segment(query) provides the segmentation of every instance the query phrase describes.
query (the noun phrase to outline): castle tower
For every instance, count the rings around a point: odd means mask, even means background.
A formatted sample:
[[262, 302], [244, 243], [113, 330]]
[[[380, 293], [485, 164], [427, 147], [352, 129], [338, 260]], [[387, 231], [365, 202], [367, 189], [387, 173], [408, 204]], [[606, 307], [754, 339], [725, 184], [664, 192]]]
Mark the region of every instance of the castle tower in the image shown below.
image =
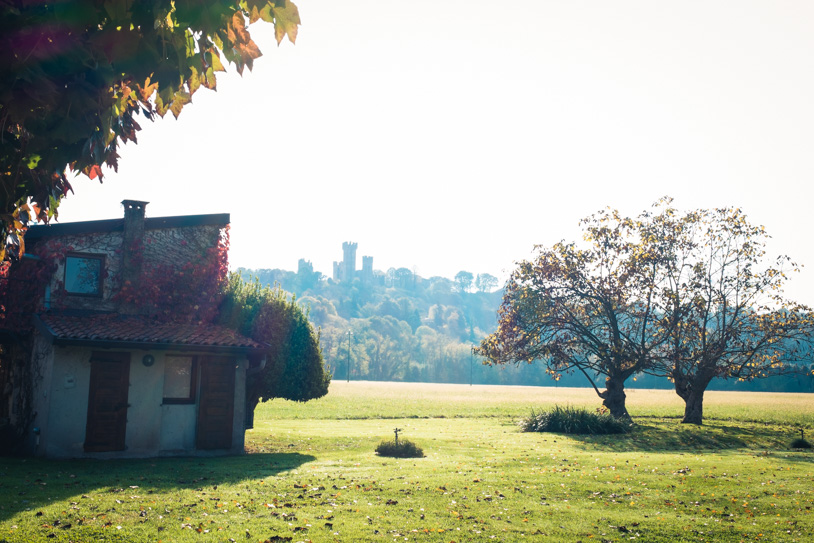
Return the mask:
[[362, 256], [363, 264], [361, 278], [364, 283], [368, 283], [372, 282], [373, 276], [373, 256]]
[[356, 257], [357, 243], [353, 242], [344, 242], [342, 246], [343, 248], [343, 259], [342, 276], [341, 280], [345, 282], [349, 282], [353, 280], [356, 270]]

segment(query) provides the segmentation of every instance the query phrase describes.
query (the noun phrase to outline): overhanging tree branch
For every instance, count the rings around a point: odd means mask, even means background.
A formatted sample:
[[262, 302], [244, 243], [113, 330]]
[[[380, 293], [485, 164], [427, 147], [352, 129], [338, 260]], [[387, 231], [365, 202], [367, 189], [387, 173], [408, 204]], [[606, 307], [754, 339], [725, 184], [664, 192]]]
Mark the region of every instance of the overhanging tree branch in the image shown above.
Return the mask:
[[149, 2], [114, 0], [105, 3], [70, 0], [62, 2], [6, 2], [0, 5], [0, 129], [0, 260], [20, 256], [24, 249], [23, 237], [30, 220], [47, 222], [57, 215], [59, 202], [72, 190], [66, 172], [82, 173], [92, 179], [102, 179], [102, 166], [118, 168], [118, 145], [135, 139], [140, 127], [133, 117], [140, 113], [149, 119], [171, 112], [176, 118], [199, 88], [216, 89], [216, 73], [225, 70], [221, 56], [240, 73], [261, 55], [246, 26], [259, 20], [273, 24], [278, 45], [285, 36], [294, 43], [300, 21], [297, 6], [285, 0], [160, 0]]

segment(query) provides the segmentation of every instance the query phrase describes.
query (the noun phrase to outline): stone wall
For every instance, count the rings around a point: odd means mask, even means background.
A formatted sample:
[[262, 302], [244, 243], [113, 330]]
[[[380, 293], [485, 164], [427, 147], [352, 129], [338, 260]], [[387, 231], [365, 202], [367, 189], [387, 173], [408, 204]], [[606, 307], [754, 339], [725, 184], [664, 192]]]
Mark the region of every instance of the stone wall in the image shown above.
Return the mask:
[[[142, 275], [158, 267], [179, 271], [190, 264], [196, 265], [211, 250], [216, 250], [220, 241], [225, 235], [225, 228], [217, 225], [199, 225], [168, 228], [145, 229], [141, 248], [125, 246], [123, 231], [118, 231], [62, 236], [40, 240], [34, 249], [34, 253], [53, 259], [55, 267], [51, 280], [44, 294], [43, 304], [46, 309], [82, 309], [108, 311], [117, 311], [122, 309], [115, 296], [122, 286], [124, 256], [127, 251], [141, 251], [141, 256], [130, 259], [138, 262]], [[65, 256], [72, 254], [104, 255], [103, 292], [101, 297], [74, 295], [64, 292], [65, 268]]]

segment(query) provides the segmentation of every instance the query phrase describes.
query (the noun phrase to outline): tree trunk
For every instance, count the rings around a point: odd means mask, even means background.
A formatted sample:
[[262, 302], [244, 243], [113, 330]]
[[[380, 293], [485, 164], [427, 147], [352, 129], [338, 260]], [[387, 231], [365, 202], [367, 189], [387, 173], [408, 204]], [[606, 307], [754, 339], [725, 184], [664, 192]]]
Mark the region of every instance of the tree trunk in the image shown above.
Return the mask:
[[625, 403], [626, 395], [624, 391], [624, 385], [625, 377], [619, 376], [608, 376], [606, 379], [606, 390], [600, 393], [600, 397], [603, 398], [603, 405], [610, 411], [611, 415], [617, 418], [630, 421], [631, 418], [626, 408]]
[[703, 415], [703, 390], [699, 391], [693, 390], [685, 399], [685, 408], [684, 417], [681, 422], [687, 424], [691, 424], [702, 425]]
[[254, 429], [254, 413], [256, 408], [260, 401], [263, 391], [263, 384], [265, 376], [265, 372], [269, 368], [264, 369], [247, 377], [246, 388], [245, 406], [246, 411], [245, 416], [245, 429]]
[[703, 417], [703, 396], [711, 378], [704, 375], [694, 375], [686, 376], [674, 373], [673, 375], [676, 393], [685, 401], [685, 408], [684, 417], [681, 422], [687, 424], [691, 424], [702, 425]]
[[250, 398], [247, 393], [246, 402], [246, 410], [244, 420], [244, 429], [254, 429], [254, 415], [255, 409], [259, 402], [259, 398]]

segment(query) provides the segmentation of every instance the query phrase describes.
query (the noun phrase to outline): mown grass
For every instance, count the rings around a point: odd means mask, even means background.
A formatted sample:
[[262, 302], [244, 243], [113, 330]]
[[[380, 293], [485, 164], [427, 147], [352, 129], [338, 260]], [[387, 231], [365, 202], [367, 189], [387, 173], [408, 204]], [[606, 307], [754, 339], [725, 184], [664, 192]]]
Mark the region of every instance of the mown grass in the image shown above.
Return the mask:
[[[480, 388], [481, 406], [470, 387], [335, 383], [326, 399], [306, 404], [271, 402], [262, 407], [248, 436], [249, 454], [241, 457], [59, 462], [26, 459], [0, 459], [0, 541], [258, 542], [279, 540], [304, 541], [565, 541], [808, 541], [814, 529], [813, 453], [788, 449], [801, 424], [810, 425], [814, 396], [784, 396], [755, 394], [722, 402], [710, 396], [707, 410], [720, 413], [700, 428], [678, 424], [679, 408], [660, 404], [644, 390], [629, 394], [636, 425], [630, 434], [607, 436], [572, 436], [518, 432], [516, 418], [552, 404], [597, 406], [591, 391], [566, 391], [567, 400], [554, 389]], [[425, 458], [397, 459], [378, 457], [373, 450], [382, 439], [391, 437], [395, 426], [424, 449]], [[760, 412], [747, 423], [733, 414], [743, 410]], [[652, 410], [640, 398], [654, 402]]]

